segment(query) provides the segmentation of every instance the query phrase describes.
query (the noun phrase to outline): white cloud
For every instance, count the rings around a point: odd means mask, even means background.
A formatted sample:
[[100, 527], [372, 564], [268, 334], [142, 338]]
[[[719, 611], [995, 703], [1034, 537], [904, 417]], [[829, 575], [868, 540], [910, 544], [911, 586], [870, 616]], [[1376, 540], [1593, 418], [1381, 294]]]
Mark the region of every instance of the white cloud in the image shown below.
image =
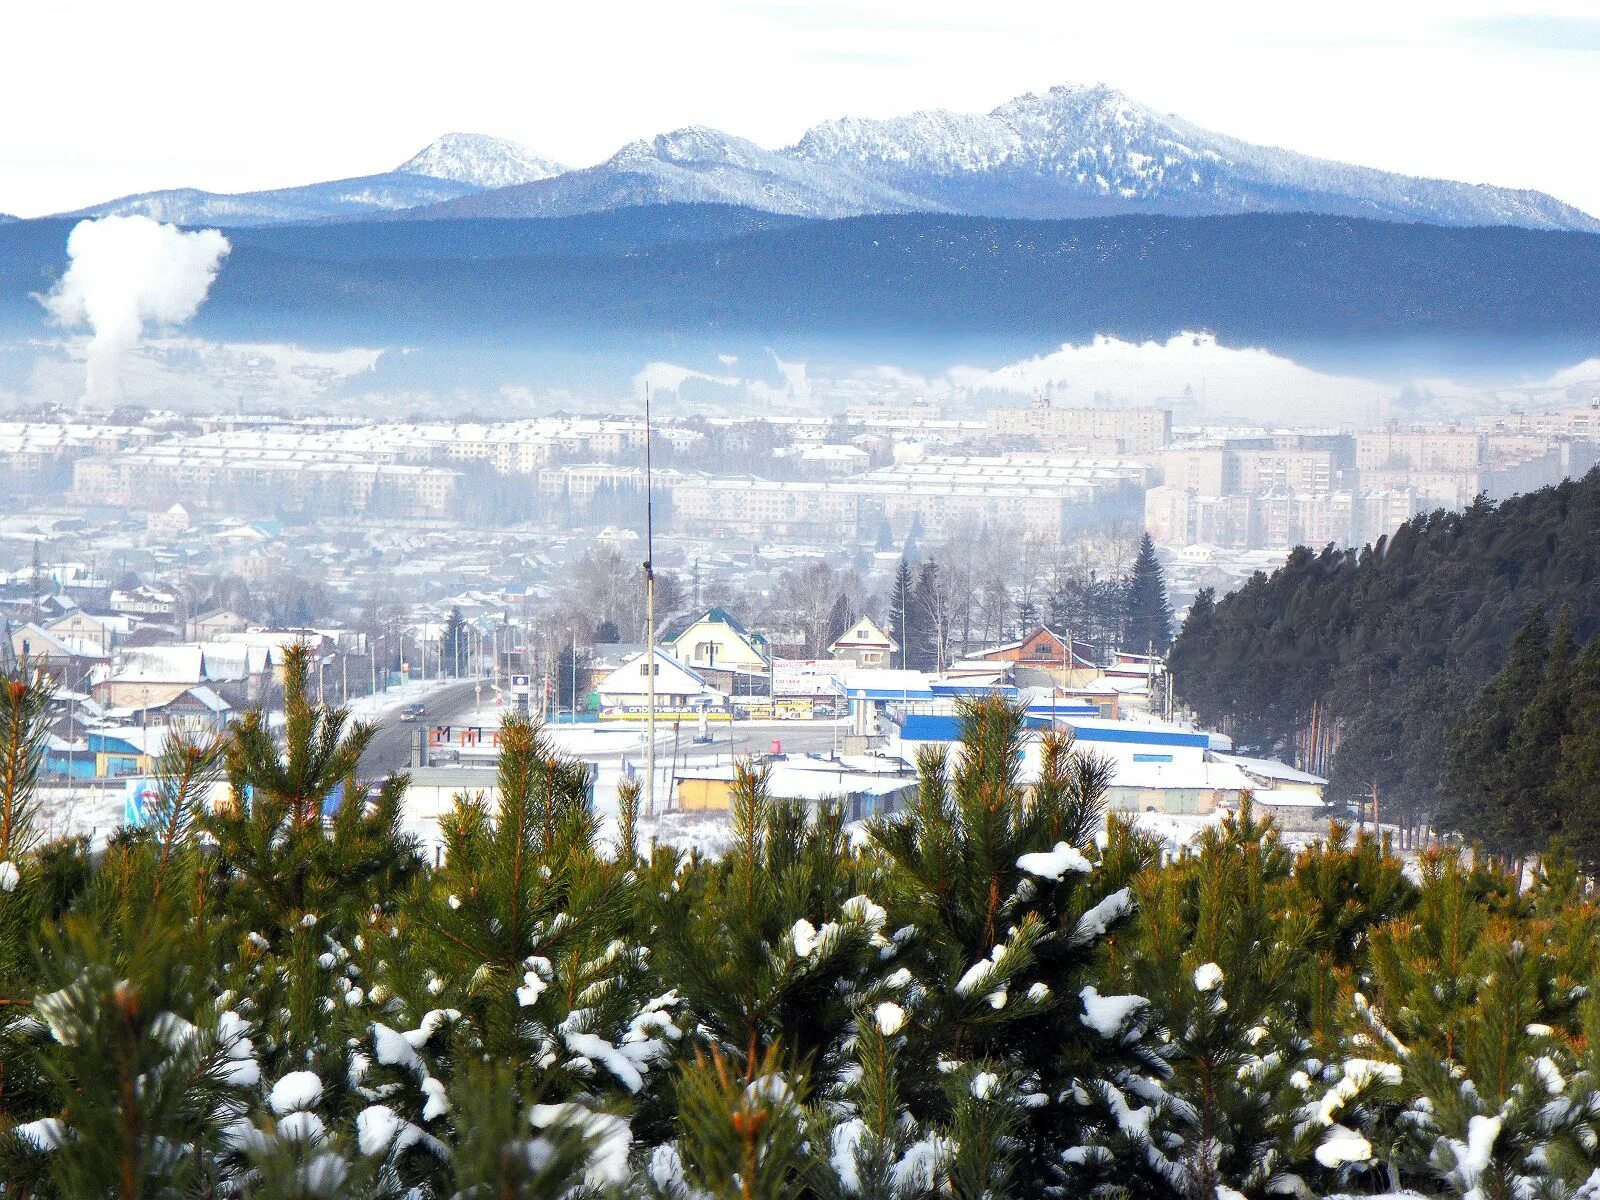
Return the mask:
[[1289, 410], [1301, 421], [1356, 421], [1370, 419], [1381, 399], [1393, 396], [1398, 389], [1367, 380], [1322, 373], [1263, 349], [1226, 347], [1209, 334], [1184, 333], [1165, 340], [1133, 343], [1102, 335], [1083, 345], [1066, 344], [1054, 352], [992, 370], [957, 366], [948, 371], [949, 386], [960, 389], [1030, 395], [1047, 390], [1056, 401], [1070, 405], [1089, 405], [1099, 397], [1132, 404], [1170, 403], [1192, 397], [1200, 413], [1267, 421], [1280, 421]]

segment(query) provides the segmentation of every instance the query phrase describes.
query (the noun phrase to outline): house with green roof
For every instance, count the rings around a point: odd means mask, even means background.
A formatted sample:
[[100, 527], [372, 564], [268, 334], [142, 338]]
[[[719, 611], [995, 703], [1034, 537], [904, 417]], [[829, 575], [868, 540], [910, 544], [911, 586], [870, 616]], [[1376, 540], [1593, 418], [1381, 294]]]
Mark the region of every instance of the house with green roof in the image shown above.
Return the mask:
[[747, 629], [737, 618], [723, 608], [712, 606], [677, 629], [669, 631], [660, 644], [678, 661], [703, 675], [707, 672], [726, 673], [730, 676], [770, 676], [771, 654], [765, 638]]

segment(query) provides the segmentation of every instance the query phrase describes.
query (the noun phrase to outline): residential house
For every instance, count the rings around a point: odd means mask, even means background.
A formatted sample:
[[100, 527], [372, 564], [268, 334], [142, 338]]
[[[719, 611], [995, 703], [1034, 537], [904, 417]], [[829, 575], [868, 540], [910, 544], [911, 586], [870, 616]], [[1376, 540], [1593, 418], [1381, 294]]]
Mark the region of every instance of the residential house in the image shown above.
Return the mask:
[[770, 673], [771, 655], [765, 638], [748, 630], [734, 617], [721, 607], [711, 607], [662, 640], [663, 647], [682, 664], [698, 672], [723, 672], [731, 685], [735, 676], [766, 676]]
[[1045, 686], [1080, 687], [1086, 685], [1101, 673], [1090, 657], [1093, 648], [1075, 638], [1069, 651], [1068, 638], [1041, 624], [1020, 640], [982, 650], [969, 658], [1012, 664], [1013, 680], [1020, 686]]
[[888, 669], [899, 649], [898, 643], [886, 633], [868, 616], [863, 615], [843, 634], [828, 647], [829, 654], [836, 660], [849, 662], [860, 669]]
[[188, 640], [202, 642], [220, 639], [223, 635], [246, 632], [252, 624], [249, 619], [231, 609], [216, 609], [196, 617], [189, 622], [186, 634]]
[[146, 726], [160, 726], [185, 729], [197, 733], [221, 733], [233, 718], [234, 707], [209, 685], [199, 685], [145, 706], [112, 711], [111, 715]]
[[82, 686], [96, 667], [106, 662], [107, 656], [75, 645], [50, 630], [30, 622], [10, 629], [8, 641], [11, 659], [17, 663], [27, 662], [30, 668], [44, 671], [61, 687], [77, 691]]
[[52, 635], [81, 652], [107, 658], [131, 629], [130, 618], [120, 614], [92, 614], [80, 608], [73, 609], [43, 625]]
[[[685, 714], [724, 708], [727, 699], [726, 695], [712, 687], [696, 672], [659, 648], [656, 652], [653, 672], [656, 709], [659, 714]], [[612, 716], [635, 717], [645, 715], [648, 706], [652, 672], [646, 651], [630, 657], [600, 680], [596, 688], [603, 714]]]
[[170, 616], [177, 610], [178, 598], [175, 593], [144, 585], [128, 590], [113, 589], [110, 596], [110, 606], [117, 612], [140, 616]]

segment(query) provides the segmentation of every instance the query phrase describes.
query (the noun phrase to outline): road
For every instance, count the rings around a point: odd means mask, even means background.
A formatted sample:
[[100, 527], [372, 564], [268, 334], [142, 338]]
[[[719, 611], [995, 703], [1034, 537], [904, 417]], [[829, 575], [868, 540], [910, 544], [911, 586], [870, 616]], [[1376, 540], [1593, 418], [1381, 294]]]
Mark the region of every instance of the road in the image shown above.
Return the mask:
[[[426, 702], [427, 714], [420, 722], [404, 722], [391, 715], [380, 722], [380, 731], [369, 745], [362, 760], [361, 771], [366, 778], [377, 779], [409, 768], [413, 732], [421, 728], [424, 732], [433, 725], [446, 725], [475, 708], [475, 681], [465, 681], [435, 692]], [[483, 691], [489, 691], [486, 682]]]

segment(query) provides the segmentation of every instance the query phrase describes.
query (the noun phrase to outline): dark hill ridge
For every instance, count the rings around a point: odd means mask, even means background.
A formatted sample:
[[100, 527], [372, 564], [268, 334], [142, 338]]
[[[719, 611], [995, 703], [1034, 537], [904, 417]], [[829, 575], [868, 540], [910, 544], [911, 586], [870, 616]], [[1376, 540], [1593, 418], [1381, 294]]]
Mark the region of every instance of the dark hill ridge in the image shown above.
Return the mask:
[[[409, 253], [404, 235], [370, 257], [345, 258], [318, 248], [324, 233], [275, 234], [269, 245], [242, 239], [203, 317], [294, 325], [301, 316], [357, 321], [408, 336], [457, 330], [527, 334], [540, 331], [744, 333], [768, 336], [1026, 335], [1059, 342], [1106, 333], [1142, 339], [1194, 328], [1267, 345], [1280, 339], [1600, 335], [1600, 236], [1503, 228], [1453, 228], [1337, 218], [1262, 215], [1198, 218], [1126, 217], [1063, 221], [1004, 220], [927, 215], [876, 216], [758, 228], [725, 237], [686, 237], [681, 213], [672, 231], [596, 223], [582, 240], [571, 226], [529, 229], [499, 252], [447, 258], [436, 250], [437, 235], [419, 224]], [[644, 210], [618, 215], [618, 222], [638, 221]]]
[[[642, 337], [696, 342], [735, 336], [791, 346], [834, 341], [865, 345], [934, 340], [1046, 347], [1102, 334], [1141, 339], [1206, 329], [1227, 342], [1271, 348], [1330, 342], [1374, 346], [1423, 338], [1449, 343], [1559, 341], [1569, 347], [1600, 347], [1600, 235], [1503, 227], [1450, 227], [1304, 215], [1255, 214], [1226, 217], [1122, 217], [1046, 221], [907, 214], [814, 221], [725, 206], [650, 206], [560, 219], [444, 222], [401, 221], [229, 230], [235, 248], [195, 326], [197, 332], [314, 342], [470, 340], [501, 345], [562, 342], [615, 348]], [[42, 329], [42, 312], [28, 294], [46, 289], [64, 267], [65, 220], [0, 225], [0, 316], [11, 329]]]

